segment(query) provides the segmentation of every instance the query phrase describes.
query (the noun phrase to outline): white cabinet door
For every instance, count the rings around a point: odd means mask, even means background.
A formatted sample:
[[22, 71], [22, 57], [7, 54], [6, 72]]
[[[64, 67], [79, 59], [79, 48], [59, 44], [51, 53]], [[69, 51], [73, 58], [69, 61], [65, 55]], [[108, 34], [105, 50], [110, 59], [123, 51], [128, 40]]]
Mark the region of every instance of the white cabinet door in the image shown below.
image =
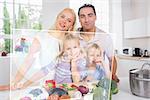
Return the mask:
[[147, 23], [147, 19], [145, 18], [137, 18], [139, 19], [135, 19], [124, 22], [124, 38], [137, 38], [146, 37], [150, 36], [150, 34], [148, 34], [148, 32], [147, 27], [148, 29], [147, 25], [148, 27]]
[[145, 62], [146, 64], [146, 61], [136, 60], [132, 60], [122, 59], [118, 59], [117, 63], [118, 62], [117, 74], [118, 72], [118, 77], [129, 77], [129, 71], [130, 69], [139, 68], [140, 69]]

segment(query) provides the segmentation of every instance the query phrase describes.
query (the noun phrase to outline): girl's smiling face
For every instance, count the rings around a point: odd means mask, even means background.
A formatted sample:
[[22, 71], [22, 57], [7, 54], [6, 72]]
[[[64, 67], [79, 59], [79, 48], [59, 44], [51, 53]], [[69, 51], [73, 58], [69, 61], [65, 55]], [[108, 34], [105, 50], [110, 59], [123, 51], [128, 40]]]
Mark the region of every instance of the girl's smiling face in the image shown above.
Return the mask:
[[67, 40], [64, 44], [64, 52], [69, 56], [74, 57], [78, 55], [79, 55], [80, 51], [79, 47], [80, 49], [79, 42], [77, 40], [73, 39], [71, 40]]

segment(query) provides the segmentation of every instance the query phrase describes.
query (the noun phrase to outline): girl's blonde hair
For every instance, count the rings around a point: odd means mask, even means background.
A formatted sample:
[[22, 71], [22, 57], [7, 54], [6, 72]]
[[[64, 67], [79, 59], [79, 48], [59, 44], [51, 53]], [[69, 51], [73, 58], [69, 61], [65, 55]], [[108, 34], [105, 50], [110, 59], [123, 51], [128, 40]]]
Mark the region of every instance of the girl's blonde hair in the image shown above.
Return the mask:
[[61, 51], [59, 55], [58, 56], [59, 58], [63, 56], [64, 52], [64, 49], [65, 43], [71, 40], [73, 40], [77, 41], [80, 46], [79, 37], [76, 37], [78, 36], [72, 33], [67, 33], [69, 34], [66, 34], [64, 38], [60, 47], [61, 48], [60, 52]]
[[55, 29], [56, 27], [56, 22], [58, 18], [63, 12], [67, 10], [71, 12], [74, 17], [74, 21], [72, 29], [68, 30], [71, 31], [73, 31], [75, 29], [76, 19], [76, 15], [73, 9], [69, 8], [66, 8], [64, 9], [58, 14], [56, 19], [55, 22], [54, 26], [48, 30]]
[[91, 44], [89, 47], [88, 45], [87, 52], [87, 56], [88, 54], [88, 50], [92, 48], [96, 49], [100, 51], [100, 56], [102, 53], [102, 49], [98, 44], [95, 43]]

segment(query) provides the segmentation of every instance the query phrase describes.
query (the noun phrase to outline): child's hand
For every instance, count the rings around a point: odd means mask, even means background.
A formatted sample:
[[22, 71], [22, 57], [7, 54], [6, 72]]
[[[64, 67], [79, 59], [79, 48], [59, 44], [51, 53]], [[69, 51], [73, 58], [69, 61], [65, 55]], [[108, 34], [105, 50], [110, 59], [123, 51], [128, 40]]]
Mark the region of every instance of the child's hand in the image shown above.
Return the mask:
[[49, 89], [50, 91], [50, 89], [46, 83], [43, 87], [48, 91]]
[[88, 76], [86, 79], [86, 81], [91, 81], [95, 79], [91, 76]]
[[57, 94], [53, 94], [51, 95], [46, 99], [49, 100], [59, 100], [59, 96]]
[[99, 65], [101, 65], [103, 62], [103, 58], [102, 57], [98, 57], [94, 60], [94, 64], [95, 63]]
[[76, 59], [79, 58], [80, 54], [80, 49], [78, 48], [74, 50], [72, 54], [72, 59]]

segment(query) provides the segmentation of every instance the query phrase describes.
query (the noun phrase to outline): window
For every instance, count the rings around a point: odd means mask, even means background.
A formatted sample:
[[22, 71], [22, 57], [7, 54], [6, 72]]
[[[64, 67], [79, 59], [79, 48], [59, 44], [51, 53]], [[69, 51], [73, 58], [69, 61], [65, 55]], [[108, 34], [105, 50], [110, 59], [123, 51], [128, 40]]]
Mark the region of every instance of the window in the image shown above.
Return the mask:
[[41, 30], [42, 28], [41, 21], [40, 17], [41, 17], [42, 4], [42, 0], [1, 0], [0, 3], [0, 36], [0, 52], [5, 51], [9, 53], [11, 52], [12, 44], [12, 39], [10, 38], [12, 34], [12, 29], [36, 29]]

